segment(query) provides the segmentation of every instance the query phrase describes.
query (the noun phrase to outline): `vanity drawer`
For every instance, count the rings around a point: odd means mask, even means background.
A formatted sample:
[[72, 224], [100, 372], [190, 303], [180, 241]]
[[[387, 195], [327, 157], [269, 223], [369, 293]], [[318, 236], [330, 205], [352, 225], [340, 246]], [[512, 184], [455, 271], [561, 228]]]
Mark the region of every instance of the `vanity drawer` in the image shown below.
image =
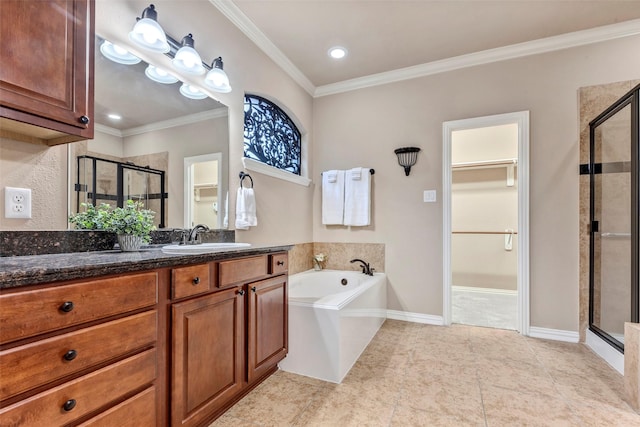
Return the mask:
[[251, 257], [219, 262], [219, 287], [221, 288], [241, 283], [245, 283], [268, 275], [267, 262], [267, 256], [258, 256], [256, 257]]
[[5, 373], [0, 384], [0, 400], [48, 383], [87, 368], [153, 344], [157, 339], [157, 314], [155, 310], [146, 312], [28, 344], [0, 352], [0, 371]]
[[211, 264], [200, 264], [198, 265], [189, 266], [172, 269], [172, 298], [175, 299], [198, 294], [208, 291], [213, 288], [212, 287], [210, 279], [215, 276], [210, 273]]
[[66, 285], [0, 295], [0, 344], [75, 325], [142, 308], [151, 306], [157, 303], [157, 272], [149, 272], [105, 279], [101, 279]]
[[99, 370], [40, 393], [32, 397], [0, 409], [0, 425], [15, 426], [27, 425], [40, 426], [67, 425], [82, 417], [132, 393], [150, 383], [156, 378], [156, 349], [151, 349], [145, 352], [113, 364]]
[[84, 423], [80, 424], [79, 427], [111, 427], [115, 426], [122, 427], [152, 427], [157, 425], [156, 396], [156, 390], [153, 386], [93, 418]]
[[269, 255], [270, 261], [269, 265], [270, 267], [270, 274], [276, 275], [284, 273], [288, 271], [288, 254], [286, 253], [277, 254]]

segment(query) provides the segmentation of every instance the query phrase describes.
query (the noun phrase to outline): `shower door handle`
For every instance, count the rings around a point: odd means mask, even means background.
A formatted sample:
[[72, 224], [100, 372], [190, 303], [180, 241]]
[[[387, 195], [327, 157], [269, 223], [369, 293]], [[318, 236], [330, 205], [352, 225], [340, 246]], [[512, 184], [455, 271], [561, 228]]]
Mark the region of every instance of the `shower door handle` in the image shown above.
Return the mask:
[[599, 232], [599, 221], [594, 220], [594, 221], [591, 222], [591, 232], [594, 233]]

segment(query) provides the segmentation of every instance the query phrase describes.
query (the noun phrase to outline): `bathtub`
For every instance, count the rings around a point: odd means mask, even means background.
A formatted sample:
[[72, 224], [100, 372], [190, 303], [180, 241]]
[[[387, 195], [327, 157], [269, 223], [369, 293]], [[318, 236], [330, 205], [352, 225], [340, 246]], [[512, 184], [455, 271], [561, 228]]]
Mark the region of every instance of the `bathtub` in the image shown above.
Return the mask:
[[311, 270], [306, 272], [295, 274], [289, 277], [288, 297], [289, 315], [289, 351], [287, 357], [279, 363], [279, 368], [285, 371], [336, 383], [340, 383], [386, 319], [386, 274], [376, 272], [372, 277], [353, 271], [324, 270], [320, 271]]

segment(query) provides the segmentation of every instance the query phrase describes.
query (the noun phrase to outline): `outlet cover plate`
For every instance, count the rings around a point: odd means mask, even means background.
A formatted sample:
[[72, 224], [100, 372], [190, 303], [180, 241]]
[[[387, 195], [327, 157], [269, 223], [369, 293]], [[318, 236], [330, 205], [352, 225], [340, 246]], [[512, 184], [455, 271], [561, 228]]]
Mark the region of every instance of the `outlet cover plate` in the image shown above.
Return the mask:
[[31, 189], [9, 187], [5, 187], [5, 218], [12, 219], [28, 219], [32, 218], [31, 209]]
[[426, 202], [436, 202], [436, 190], [425, 190], [423, 194], [423, 201]]

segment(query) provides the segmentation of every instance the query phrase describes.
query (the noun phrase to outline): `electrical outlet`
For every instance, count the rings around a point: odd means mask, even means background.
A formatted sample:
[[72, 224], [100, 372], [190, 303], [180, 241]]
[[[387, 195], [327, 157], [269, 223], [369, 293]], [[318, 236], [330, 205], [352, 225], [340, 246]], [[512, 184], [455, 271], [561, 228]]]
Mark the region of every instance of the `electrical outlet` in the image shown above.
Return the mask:
[[5, 218], [22, 219], [31, 219], [31, 189], [7, 187], [5, 187]]

